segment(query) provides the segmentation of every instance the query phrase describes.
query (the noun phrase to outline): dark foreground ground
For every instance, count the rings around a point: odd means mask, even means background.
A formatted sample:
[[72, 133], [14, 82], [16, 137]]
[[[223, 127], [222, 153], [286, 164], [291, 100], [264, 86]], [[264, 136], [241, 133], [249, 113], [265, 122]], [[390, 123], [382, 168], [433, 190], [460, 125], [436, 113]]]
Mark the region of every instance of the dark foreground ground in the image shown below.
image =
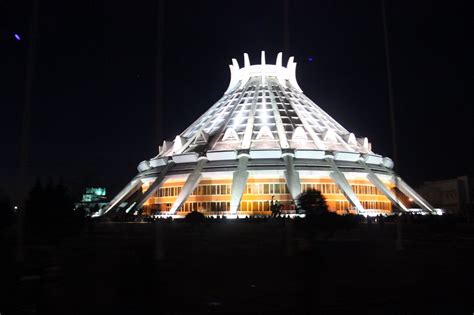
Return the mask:
[[2, 267], [0, 275], [0, 314], [178, 314], [211, 313], [300, 314], [309, 313], [334, 314], [472, 314], [474, 310], [473, 270], [474, 266], [474, 235], [472, 226], [464, 224], [449, 232], [438, 230], [418, 224], [404, 224], [403, 229], [403, 250], [397, 251], [395, 247], [395, 224], [363, 225], [350, 231], [339, 231], [329, 241], [317, 241], [312, 246], [303, 240], [299, 231], [280, 219], [266, 222], [221, 221], [194, 227], [182, 222], [140, 223], [105, 223], [95, 224], [77, 237], [71, 238], [56, 246], [33, 246], [27, 249], [25, 264], [21, 266], [14, 261], [14, 244], [11, 236], [2, 239]]

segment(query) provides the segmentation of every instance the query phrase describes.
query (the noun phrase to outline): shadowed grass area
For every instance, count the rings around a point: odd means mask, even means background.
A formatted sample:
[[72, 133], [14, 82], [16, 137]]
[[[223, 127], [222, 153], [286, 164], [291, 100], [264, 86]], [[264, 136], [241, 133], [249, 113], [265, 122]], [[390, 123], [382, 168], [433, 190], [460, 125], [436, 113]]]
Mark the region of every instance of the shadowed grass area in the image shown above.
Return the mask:
[[357, 313], [390, 314], [447, 313], [454, 314], [472, 310], [473, 282], [471, 253], [474, 249], [474, 233], [471, 225], [461, 224], [455, 229], [432, 229], [422, 224], [407, 224], [403, 225], [404, 251], [395, 251], [395, 227], [392, 223], [367, 225], [362, 223], [350, 229], [338, 229], [329, 239], [321, 238], [308, 239], [307, 233], [291, 220], [275, 219], [250, 221], [238, 220], [207, 220], [202, 224], [189, 224], [183, 221], [148, 223], [102, 223], [91, 225], [79, 236], [70, 238], [55, 246], [34, 246], [28, 247], [25, 266], [15, 265], [12, 255], [14, 243], [7, 231], [2, 246], [6, 254], [2, 271], [2, 296], [7, 292], [13, 298], [2, 301], [1, 307], [20, 314], [32, 310], [42, 314], [89, 314], [93, 313], [138, 314], [243, 313], [248, 312], [285, 314], [322, 312], [328, 314]]

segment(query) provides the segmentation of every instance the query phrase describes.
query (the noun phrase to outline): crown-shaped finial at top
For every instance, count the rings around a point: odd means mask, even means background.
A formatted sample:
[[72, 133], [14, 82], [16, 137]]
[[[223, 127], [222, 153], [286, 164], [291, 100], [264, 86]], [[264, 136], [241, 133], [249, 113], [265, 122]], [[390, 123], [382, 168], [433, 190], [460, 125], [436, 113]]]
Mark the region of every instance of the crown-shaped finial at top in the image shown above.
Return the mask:
[[283, 57], [282, 52], [277, 53], [276, 64], [267, 64], [265, 51], [261, 51], [261, 60], [260, 64], [251, 64], [247, 53], [244, 53], [244, 65], [241, 69], [238, 62], [235, 58], [232, 59], [232, 63], [229, 67], [231, 72], [231, 80], [228, 88], [225, 94], [226, 94], [242, 86], [252, 77], [260, 76], [262, 79], [262, 84], [266, 84], [266, 77], [271, 76], [276, 77], [281, 84], [284, 85], [289, 83], [292, 87], [301, 92], [301, 89], [296, 80], [296, 64], [293, 56], [289, 57], [286, 67], [283, 66]]
[[[249, 55], [246, 53], [243, 54], [244, 58], [244, 64], [243, 68], [246, 68], [252, 66], [265, 65], [271, 65], [273, 64], [267, 64], [266, 59], [266, 55], [265, 51], [261, 51], [261, 53], [260, 64], [254, 64], [252, 65], [250, 62]], [[278, 52], [276, 59], [276, 63], [273, 65], [281, 67], [283, 66], [282, 60], [283, 58], [282, 52]], [[241, 69], [238, 62], [236, 58], [232, 58], [232, 65], [236, 70]], [[288, 60], [287, 67], [293, 63], [294, 63], [294, 57], [290, 56]]]

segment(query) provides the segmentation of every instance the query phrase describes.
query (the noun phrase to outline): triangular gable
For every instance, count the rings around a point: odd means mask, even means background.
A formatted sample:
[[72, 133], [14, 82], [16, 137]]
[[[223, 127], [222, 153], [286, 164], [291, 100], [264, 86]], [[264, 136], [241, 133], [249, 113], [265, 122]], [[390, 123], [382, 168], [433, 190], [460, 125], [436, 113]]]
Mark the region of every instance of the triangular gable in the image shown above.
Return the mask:
[[350, 145], [357, 145], [357, 141], [355, 135], [352, 133], [351, 133], [345, 136], [345, 138], [346, 142]]
[[185, 139], [179, 135], [177, 136], [176, 137], [173, 146], [173, 153], [175, 153], [179, 151], [184, 145], [185, 143]]
[[173, 143], [169, 141], [164, 140], [162, 145], [160, 146], [159, 147], [159, 154], [164, 154], [166, 152], [172, 147]]
[[307, 140], [308, 138], [306, 133], [302, 126], [298, 126], [294, 131], [292, 136], [292, 140]]
[[234, 128], [230, 127], [228, 127], [223, 136], [222, 141], [239, 141], [240, 139], [237, 133]]
[[367, 137], [363, 137], [365, 138], [358, 138], [357, 140], [359, 144], [360, 148], [361, 146], [363, 150], [367, 152], [370, 151], [371, 151], [371, 144], [369, 142]]
[[322, 135], [322, 140], [328, 142], [333, 142], [337, 143], [338, 141], [337, 135], [333, 129], [327, 129]]
[[274, 140], [274, 138], [273, 134], [268, 126], [262, 126], [258, 133], [256, 137], [256, 140], [270, 139]]
[[195, 144], [206, 144], [208, 141], [209, 135], [205, 132], [202, 130], [200, 131], [199, 131], [195, 138], [193, 142]]

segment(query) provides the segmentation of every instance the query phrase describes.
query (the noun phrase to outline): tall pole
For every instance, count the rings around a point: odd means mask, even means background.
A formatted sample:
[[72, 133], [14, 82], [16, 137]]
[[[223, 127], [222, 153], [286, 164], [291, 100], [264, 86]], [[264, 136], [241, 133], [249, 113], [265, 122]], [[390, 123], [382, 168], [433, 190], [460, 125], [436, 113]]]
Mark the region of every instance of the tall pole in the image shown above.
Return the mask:
[[391, 64], [389, 48], [388, 30], [387, 23], [385, 3], [385, 0], [382, 0], [382, 10], [384, 33], [385, 54], [387, 79], [388, 93], [388, 99], [390, 111], [391, 136], [392, 142], [392, 156], [395, 162], [398, 162], [398, 155], [396, 137], [396, 125], [394, 100], [393, 93], [393, 89], [391, 68]]
[[164, 66], [164, 51], [165, 29], [165, 0], [157, 0], [157, 33], [156, 66], [156, 75], [155, 98], [155, 107], [156, 129], [155, 134], [157, 143], [161, 142], [163, 138], [162, 132], [163, 128], [164, 100], [164, 78], [163, 74], [164, 70], [163, 64]]
[[[394, 206], [398, 203], [398, 177], [395, 171], [398, 164], [398, 152], [397, 148], [396, 127], [396, 115], [393, 92], [393, 88], [390, 56], [389, 47], [388, 29], [387, 22], [385, 0], [381, 0], [382, 14], [384, 37], [385, 52], [386, 70], [387, 76], [388, 98], [390, 113], [391, 138], [392, 142], [392, 156], [394, 163], [394, 183], [395, 187], [394, 192], [396, 202]], [[396, 246], [397, 250], [403, 249], [402, 240], [401, 219], [398, 214], [396, 225]]]
[[[24, 196], [24, 190], [26, 186], [28, 169], [29, 145], [30, 131], [31, 109], [33, 94], [33, 87], [36, 53], [36, 42], [38, 27], [39, 0], [33, 0], [32, 4], [29, 45], [28, 45], [26, 65], [26, 74], [24, 103], [21, 129], [20, 148], [19, 165], [16, 187], [16, 198], [22, 200]], [[24, 240], [24, 227], [25, 203], [21, 201], [21, 205], [17, 217], [17, 245], [16, 258], [17, 262], [22, 263], [24, 260], [23, 244]]]
[[[163, 130], [164, 98], [164, 78], [163, 74], [164, 70], [164, 51], [165, 29], [165, 0], [157, 0], [157, 40], [156, 63], [156, 84], [155, 88], [156, 122], [156, 134], [155, 134], [157, 143], [161, 142], [163, 138], [162, 132]], [[154, 260], [159, 261], [164, 260], [164, 254], [163, 229], [161, 223], [157, 220], [155, 224]]]
[[21, 129], [20, 148], [19, 165], [17, 183], [17, 198], [22, 197], [22, 192], [24, 188], [27, 174], [29, 150], [30, 127], [31, 113], [31, 109], [33, 94], [33, 86], [36, 55], [36, 42], [38, 23], [39, 0], [33, 0], [32, 5], [30, 31], [26, 62], [26, 75], [24, 95], [24, 99], [22, 121]]
[[284, 42], [283, 40], [284, 48], [284, 53], [286, 54], [290, 54], [290, 34], [289, 13], [289, 0], [283, 0], [283, 28], [284, 28], [283, 32]]

